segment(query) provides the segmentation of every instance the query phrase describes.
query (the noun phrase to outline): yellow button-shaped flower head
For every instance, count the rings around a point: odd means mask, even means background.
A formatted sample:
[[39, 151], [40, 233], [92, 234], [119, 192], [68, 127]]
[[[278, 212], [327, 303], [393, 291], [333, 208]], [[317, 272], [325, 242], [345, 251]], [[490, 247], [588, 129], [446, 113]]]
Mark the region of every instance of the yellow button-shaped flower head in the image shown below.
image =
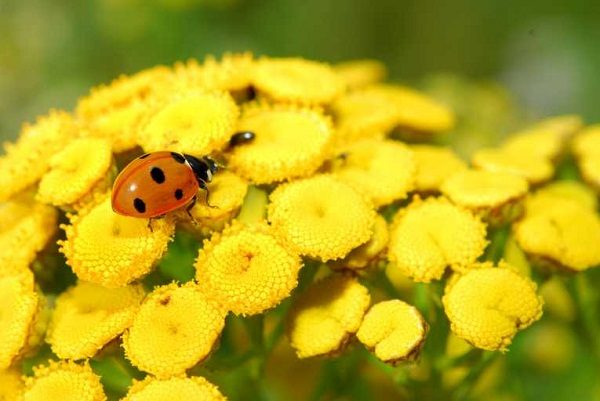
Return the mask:
[[344, 91], [344, 81], [335, 73], [332, 67], [326, 64], [297, 58], [264, 58], [257, 61], [254, 73], [253, 83], [258, 92], [273, 100], [283, 102], [292, 102], [304, 104], [327, 104]]
[[375, 214], [370, 205], [352, 188], [332, 177], [325, 175], [319, 175], [279, 186], [270, 196], [271, 203], [268, 210], [268, 218], [274, 230], [293, 246], [300, 254], [325, 261], [341, 258], [348, 254], [351, 250], [364, 243], [371, 237]]
[[344, 156], [342, 162], [337, 164], [332, 174], [341, 181], [346, 183], [372, 201], [376, 208], [406, 197], [408, 192], [413, 188], [414, 183], [415, 165], [412, 153], [407, 146], [397, 141], [387, 140], [365, 139], [357, 141], [342, 149]]
[[387, 74], [387, 69], [384, 63], [377, 60], [369, 59], [364, 59], [360, 60], [353, 60], [340, 63], [335, 65], [334, 68], [337, 73], [345, 83], [347, 87], [353, 89], [363, 87], [383, 81]]
[[97, 138], [81, 138], [72, 142], [63, 150], [53, 156], [50, 160], [50, 169], [41, 179], [38, 190], [37, 199], [42, 202], [58, 206], [78, 208], [76, 203], [83, 203], [86, 198], [91, 198], [94, 193], [98, 194], [109, 189], [112, 183], [112, 174], [108, 173], [112, 164], [111, 144], [105, 139]]
[[238, 212], [244, 201], [248, 189], [248, 185], [247, 181], [235, 174], [228, 171], [223, 171], [216, 175], [208, 186], [210, 196], [209, 200], [210, 206], [203, 201], [198, 201], [190, 211], [202, 233], [207, 235], [210, 231], [221, 230], [228, 221]]
[[494, 149], [491, 148], [478, 150], [472, 157], [472, 162], [475, 167], [488, 171], [509, 173], [520, 176], [526, 179], [530, 184], [535, 185], [548, 181], [552, 176], [554, 172], [554, 168], [549, 160], [545, 158], [522, 152], [513, 152], [503, 149]]
[[97, 285], [81, 281], [76, 285], [58, 296], [51, 320], [46, 340], [51, 346], [54, 353], [61, 358], [74, 360], [92, 357], [107, 343], [121, 334], [126, 328], [130, 326], [142, 300], [144, 292], [141, 286], [135, 285], [114, 289], [110, 289]]
[[388, 250], [388, 257], [402, 272], [415, 281], [424, 282], [440, 279], [448, 266], [457, 271], [464, 270], [482, 254], [487, 243], [485, 226], [480, 219], [467, 210], [461, 207], [453, 205], [445, 198], [430, 198], [424, 201], [417, 198], [407, 208], [400, 211], [395, 218], [391, 228]]
[[174, 377], [162, 380], [154, 378], [150, 376], [139, 382], [134, 383], [127, 395], [122, 401], [226, 401], [226, 399], [219, 391], [217, 387], [202, 377]]
[[589, 127], [584, 130], [573, 139], [573, 151], [577, 157], [580, 171], [585, 181], [594, 186], [597, 190], [600, 189], [600, 123]]
[[57, 227], [57, 214], [54, 208], [35, 202], [28, 196], [22, 196], [0, 204], [0, 220], [2, 224], [0, 228], [0, 243], [4, 245], [0, 249], [0, 269], [9, 266], [28, 266], [35, 258], [37, 253], [45, 247], [49, 239], [55, 234]]
[[0, 401], [6, 401], [21, 400], [22, 395], [24, 388], [24, 383], [22, 379], [20, 370], [14, 368], [0, 371]]
[[341, 351], [348, 341], [351, 334], [357, 331], [369, 306], [370, 296], [367, 289], [354, 278], [348, 276], [335, 274], [315, 283], [297, 299], [289, 316], [288, 333], [292, 347], [296, 350], [298, 357], [303, 358], [320, 355], [332, 354]]
[[51, 361], [48, 366], [39, 366], [34, 369], [34, 376], [26, 379], [26, 389], [23, 397], [23, 401], [64, 401], [68, 400], [87, 401], [104, 401], [107, 399], [100, 381], [100, 377], [95, 374], [87, 364], [79, 365], [72, 362], [55, 362]]
[[411, 148], [416, 165], [415, 187], [418, 192], [438, 192], [444, 180], [455, 173], [467, 169], [466, 163], [457, 156], [450, 148], [427, 145], [414, 145], [409, 148]]
[[160, 151], [166, 149], [199, 156], [207, 154], [219, 149], [225, 145], [233, 133], [239, 114], [239, 110], [232, 97], [224, 92], [208, 92], [200, 90], [189, 90], [176, 93], [160, 98], [148, 113], [148, 120], [140, 130], [138, 140], [143, 149], [147, 152]]
[[600, 264], [600, 249], [597, 245], [600, 241], [600, 219], [595, 211], [582, 206], [579, 202], [569, 202], [559, 199], [544, 201], [545, 207], [534, 210], [528, 206], [526, 216], [513, 226], [516, 240], [522, 249], [540, 262], [551, 262], [552, 266], [573, 271], [581, 271], [594, 266]]
[[378, 358], [385, 362], [392, 363], [408, 360], [412, 360], [416, 358], [424, 342], [428, 327], [419, 311], [413, 306], [399, 300], [390, 300], [378, 303], [372, 306], [365, 316], [363, 321], [357, 333], [357, 338], [367, 347], [372, 350]]
[[107, 287], [119, 287], [125, 285], [149, 272], [155, 263], [163, 254], [174, 231], [174, 222], [167, 218], [153, 221], [151, 231], [147, 220], [118, 215], [111, 210], [110, 200], [108, 198], [97, 205], [82, 211], [77, 215], [70, 216], [70, 224], [63, 226], [66, 233], [66, 241], [60, 241], [61, 251], [67, 258], [67, 262], [80, 279], [98, 284]]
[[222, 234], [215, 233], [209, 241], [205, 241], [196, 262], [196, 277], [202, 289], [207, 295], [221, 304], [224, 308], [237, 314], [257, 314], [275, 306], [290, 294], [291, 290], [297, 286], [297, 277], [301, 264], [299, 256], [288, 249], [266, 224], [247, 226], [236, 223], [224, 230]]
[[188, 283], [178, 288], [176, 283], [156, 288], [144, 301], [130, 328], [123, 334], [123, 344], [127, 358], [137, 367], [160, 378], [181, 374], [206, 357], [212, 349], [224, 326], [225, 311], [203, 293], [195, 283]]
[[557, 202], [564, 202], [576, 204], [593, 211], [597, 210], [598, 206], [598, 202], [596, 193], [586, 185], [576, 181], [568, 180], [554, 181], [538, 190], [532, 195], [528, 197], [525, 205], [528, 213], [536, 213], [536, 211], [542, 211], [557, 206]]
[[512, 220], [518, 212], [519, 206], [526, 195], [529, 187], [527, 181], [522, 177], [510, 173], [479, 170], [464, 170], [454, 174], [445, 181], [441, 187], [442, 193], [456, 204], [463, 206], [480, 215], [489, 222], [497, 224]]
[[539, 158], [550, 160], [555, 160], [563, 151], [566, 143], [565, 138], [563, 138], [553, 131], [546, 129], [536, 129], [533, 128], [511, 135], [503, 145], [502, 148], [510, 152], [533, 155]]
[[71, 115], [62, 111], [51, 111], [48, 115], [41, 117], [32, 125], [25, 124], [16, 143], [6, 143], [4, 146], [6, 154], [0, 157], [0, 172], [0, 201], [4, 201], [38, 181], [47, 170], [49, 166], [49, 161], [52, 156], [66, 145], [77, 133], [77, 126]]
[[488, 350], [505, 350], [518, 330], [525, 328], [541, 317], [542, 313], [542, 299], [536, 293], [536, 286], [531, 280], [518, 274], [507, 265], [497, 268], [485, 265], [478, 268], [474, 268], [451, 282], [447, 286], [443, 300], [444, 309], [450, 321], [452, 330], [457, 336], [466, 340], [476, 347]]
[[255, 139], [251, 142], [235, 148], [229, 161], [229, 167], [244, 177], [258, 184], [270, 183], [309, 175], [315, 172], [327, 157], [332, 137], [332, 129], [330, 120], [319, 111], [311, 109], [291, 106], [277, 106], [255, 105], [245, 110], [238, 125], [238, 129], [255, 133]]
[[395, 102], [400, 113], [399, 118], [398, 125], [403, 128], [407, 128], [417, 132], [439, 132], [451, 129], [455, 124], [455, 117], [452, 111], [444, 105], [438, 102], [429, 96], [406, 87], [394, 86], [392, 89]]
[[39, 304], [38, 297], [34, 290], [30, 285], [26, 285], [19, 276], [5, 276], [0, 278], [0, 328], [0, 370], [8, 368], [13, 360], [19, 356], [27, 345], [28, 339], [34, 327], [37, 312]]

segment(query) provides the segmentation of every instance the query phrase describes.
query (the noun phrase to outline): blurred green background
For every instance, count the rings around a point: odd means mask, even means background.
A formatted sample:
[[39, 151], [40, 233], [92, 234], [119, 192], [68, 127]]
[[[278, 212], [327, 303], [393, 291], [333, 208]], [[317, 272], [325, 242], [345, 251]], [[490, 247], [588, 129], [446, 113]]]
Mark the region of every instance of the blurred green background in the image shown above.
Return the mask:
[[447, 1], [415, 0], [135, 0], [0, 0], [0, 139], [14, 138], [22, 122], [31, 120], [51, 107], [73, 108], [77, 98], [95, 84], [108, 81], [122, 73], [131, 73], [153, 65], [215, 53], [250, 50], [258, 54], [286, 56], [295, 55], [332, 62], [356, 58], [378, 58], [388, 65], [393, 79], [419, 84], [421, 79], [437, 73], [451, 73], [475, 80], [497, 80], [508, 88], [522, 108], [533, 111], [536, 116], [574, 112], [581, 113], [589, 123], [600, 119], [600, 2], [594, 0], [516, 1], [465, 0]]

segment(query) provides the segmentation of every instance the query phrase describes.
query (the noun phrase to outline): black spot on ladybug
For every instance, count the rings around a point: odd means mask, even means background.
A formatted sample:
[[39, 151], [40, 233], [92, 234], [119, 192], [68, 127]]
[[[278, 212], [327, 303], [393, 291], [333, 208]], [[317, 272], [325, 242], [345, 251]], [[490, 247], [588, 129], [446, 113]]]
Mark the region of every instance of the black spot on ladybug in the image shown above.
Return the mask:
[[139, 159], [143, 159], [151, 155], [148, 153], [146, 153], [139, 157]]
[[185, 163], [185, 159], [183, 155], [180, 154], [175, 152], [171, 152], [171, 154], [175, 161], [182, 164]]
[[178, 200], [179, 200], [183, 197], [183, 193], [182, 189], [177, 189], [174, 194], [175, 198]]
[[161, 184], [165, 182], [165, 176], [163, 170], [157, 167], [153, 167], [150, 172], [150, 174], [152, 178], [157, 184]]
[[229, 147], [234, 147], [253, 141], [255, 137], [254, 133], [250, 131], [241, 131], [243, 132], [238, 132], [233, 135], [230, 139], [229, 143]]
[[140, 213], [144, 213], [146, 209], [146, 207], [145, 203], [142, 199], [138, 198], [135, 198], [134, 201], [134, 208]]

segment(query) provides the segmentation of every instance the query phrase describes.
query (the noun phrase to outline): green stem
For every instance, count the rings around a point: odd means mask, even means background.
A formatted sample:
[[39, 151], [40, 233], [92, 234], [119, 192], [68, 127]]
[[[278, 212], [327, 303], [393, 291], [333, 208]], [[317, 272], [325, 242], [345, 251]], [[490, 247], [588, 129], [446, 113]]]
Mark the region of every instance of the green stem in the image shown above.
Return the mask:
[[110, 356], [102, 359], [91, 359], [90, 364], [93, 369], [101, 378], [103, 386], [108, 390], [117, 394], [124, 395], [127, 391], [135, 377], [134, 372], [126, 364], [124, 360], [116, 356]]
[[600, 315], [598, 312], [598, 305], [600, 302], [599, 296], [589, 281], [586, 273], [582, 272], [577, 274], [574, 279], [574, 297], [578, 306], [581, 322], [586, 332], [594, 353], [600, 359]]
[[496, 264], [500, 261], [504, 253], [506, 243], [510, 233], [511, 227], [509, 224], [491, 230], [489, 235], [490, 243], [486, 249], [484, 259], [488, 261], [491, 261]]
[[453, 400], [461, 401], [467, 399], [474, 386], [475, 382], [480, 376], [483, 371], [492, 363], [499, 352], [485, 351], [481, 352], [479, 360], [470, 368], [469, 372], [457, 386], [453, 392], [452, 397]]

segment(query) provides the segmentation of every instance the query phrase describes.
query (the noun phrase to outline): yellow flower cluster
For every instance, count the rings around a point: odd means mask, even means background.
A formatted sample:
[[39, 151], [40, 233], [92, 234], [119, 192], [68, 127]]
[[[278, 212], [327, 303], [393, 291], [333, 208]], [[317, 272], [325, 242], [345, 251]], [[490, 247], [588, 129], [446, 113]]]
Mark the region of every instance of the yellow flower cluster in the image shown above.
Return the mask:
[[[106, 400], [96, 364], [108, 356], [143, 372], [145, 378], [119, 389], [123, 400], [226, 400], [225, 396], [206, 379], [193, 375], [218, 347], [225, 328], [227, 347], [237, 347], [227, 315], [266, 315], [278, 320], [274, 338], [287, 321], [288, 340], [299, 358], [337, 355], [351, 342], [361, 343], [381, 361], [392, 364], [416, 360], [425, 343], [432, 313], [404, 302], [407, 287], [419, 289], [414, 302], [422, 309], [423, 290], [431, 292], [430, 308], [443, 307], [455, 335], [482, 349], [505, 350], [516, 333], [540, 318], [543, 305], [529, 276], [529, 262], [578, 272], [600, 264], [600, 221], [596, 193], [580, 182], [547, 183], [571, 150], [586, 182], [600, 189], [600, 137], [597, 125], [583, 130], [579, 117], [565, 116], [542, 121], [506, 139], [499, 147], [475, 151], [468, 165], [449, 147], [422, 143], [460, 123], [448, 106], [411, 88], [382, 82], [387, 72], [381, 63], [369, 59], [333, 65], [296, 58], [257, 58], [245, 53], [152, 68], [98, 87], [79, 100], [75, 112], [53, 111], [24, 128], [15, 143], [5, 145], [6, 154], [0, 157], [0, 321], [0, 398], [27, 400]], [[216, 159], [220, 169], [197, 195], [197, 203], [152, 220], [120, 215], [111, 210], [110, 191], [118, 169], [143, 153], [163, 150]], [[502, 261], [495, 267], [496, 230], [505, 228], [513, 251], [528, 268], [518, 272]], [[21, 379], [22, 361], [44, 338], [59, 361], [41, 363], [28, 378]], [[276, 344], [260, 339], [261, 349], [247, 352], [253, 367]], [[77, 282], [51, 282], [60, 279], [65, 263], [77, 276]], [[253, 132], [253, 140], [237, 144], [229, 141], [236, 132]], [[271, 326], [253, 330], [254, 316], [247, 327], [251, 337], [267, 334]], [[421, 284], [443, 279], [446, 293], [434, 294], [437, 284]], [[152, 196], [152, 187], [138, 188]], [[125, 349], [121, 359], [116, 345]], [[166, 186], [172, 181], [167, 170]]]

